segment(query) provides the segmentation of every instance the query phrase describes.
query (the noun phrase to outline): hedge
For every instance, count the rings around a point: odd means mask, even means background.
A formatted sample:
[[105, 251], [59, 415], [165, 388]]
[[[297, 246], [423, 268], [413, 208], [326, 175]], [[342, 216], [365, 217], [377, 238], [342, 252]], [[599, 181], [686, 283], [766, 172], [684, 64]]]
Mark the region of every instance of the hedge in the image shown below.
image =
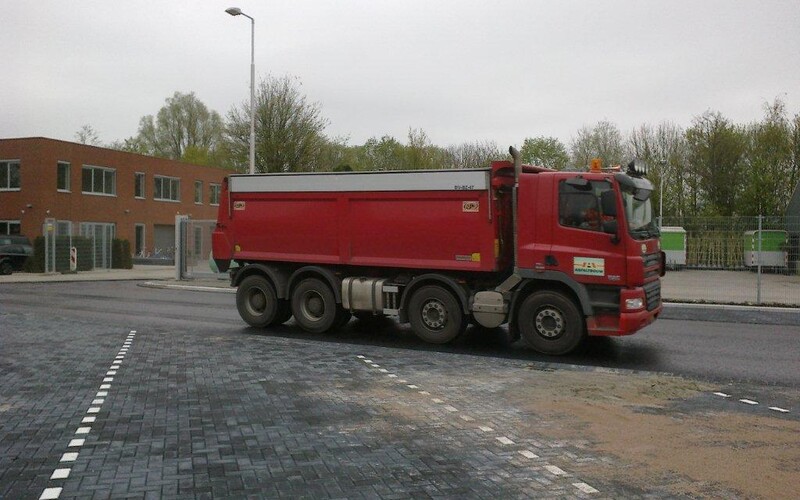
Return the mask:
[[[77, 249], [77, 271], [89, 271], [93, 269], [93, 239], [79, 236], [71, 236], [71, 245]], [[121, 269], [129, 269], [133, 267], [129, 240], [113, 239], [112, 244], [112, 268]], [[44, 253], [44, 237], [40, 236], [33, 241], [33, 256], [27, 260], [23, 268], [24, 272], [39, 273], [45, 272]], [[70, 236], [58, 236], [55, 240], [56, 253], [55, 266], [55, 272], [66, 272], [70, 270], [69, 262]]]

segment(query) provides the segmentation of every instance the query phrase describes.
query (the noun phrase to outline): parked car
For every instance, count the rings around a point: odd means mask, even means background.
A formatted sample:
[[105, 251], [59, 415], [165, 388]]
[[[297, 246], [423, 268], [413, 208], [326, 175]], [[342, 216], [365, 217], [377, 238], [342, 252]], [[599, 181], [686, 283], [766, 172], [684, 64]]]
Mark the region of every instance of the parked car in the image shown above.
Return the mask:
[[14, 270], [18, 271], [22, 269], [26, 261], [33, 253], [33, 249], [28, 238], [23, 236], [15, 235], [0, 235], [0, 275], [10, 275]]

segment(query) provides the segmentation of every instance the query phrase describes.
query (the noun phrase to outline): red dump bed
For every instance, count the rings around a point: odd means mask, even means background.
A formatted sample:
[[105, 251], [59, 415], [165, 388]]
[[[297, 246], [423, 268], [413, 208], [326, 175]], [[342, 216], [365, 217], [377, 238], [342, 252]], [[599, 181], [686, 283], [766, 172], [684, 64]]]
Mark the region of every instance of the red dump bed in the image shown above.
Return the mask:
[[513, 254], [511, 228], [511, 194], [509, 190], [495, 190], [499, 185], [511, 185], [508, 162], [498, 162], [488, 169], [459, 170], [231, 175], [223, 187], [217, 228], [213, 236], [213, 253], [216, 260], [267, 261], [488, 272], [502, 269], [510, 263]]

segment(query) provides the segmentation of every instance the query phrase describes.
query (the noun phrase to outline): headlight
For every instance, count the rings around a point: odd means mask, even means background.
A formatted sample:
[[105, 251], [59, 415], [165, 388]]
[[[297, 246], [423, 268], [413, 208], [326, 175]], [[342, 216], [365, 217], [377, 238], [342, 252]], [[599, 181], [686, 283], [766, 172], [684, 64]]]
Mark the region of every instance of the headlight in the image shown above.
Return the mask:
[[644, 302], [642, 298], [630, 298], [625, 300], [625, 308], [628, 310], [637, 310], [643, 308]]

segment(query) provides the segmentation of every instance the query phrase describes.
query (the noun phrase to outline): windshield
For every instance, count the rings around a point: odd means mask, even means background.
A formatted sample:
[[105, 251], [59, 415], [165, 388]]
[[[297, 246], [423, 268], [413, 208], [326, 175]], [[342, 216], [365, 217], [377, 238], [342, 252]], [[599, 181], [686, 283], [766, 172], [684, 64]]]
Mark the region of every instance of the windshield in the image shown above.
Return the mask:
[[658, 228], [653, 218], [653, 213], [651, 201], [648, 195], [643, 201], [640, 191], [637, 195], [624, 189], [622, 193], [629, 233], [636, 239], [642, 240], [659, 236]]

